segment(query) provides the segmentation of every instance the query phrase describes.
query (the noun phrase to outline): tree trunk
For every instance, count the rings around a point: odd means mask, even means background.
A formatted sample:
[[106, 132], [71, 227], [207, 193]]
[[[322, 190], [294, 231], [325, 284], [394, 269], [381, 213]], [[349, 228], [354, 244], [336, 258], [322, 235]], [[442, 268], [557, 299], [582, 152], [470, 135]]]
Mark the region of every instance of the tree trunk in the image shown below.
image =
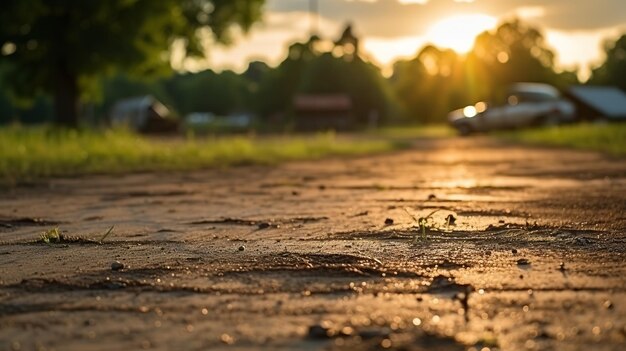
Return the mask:
[[57, 68], [55, 89], [54, 96], [55, 118], [55, 124], [72, 128], [78, 127], [78, 100], [79, 96], [78, 85], [78, 80], [76, 75], [68, 70], [66, 64], [60, 63]]

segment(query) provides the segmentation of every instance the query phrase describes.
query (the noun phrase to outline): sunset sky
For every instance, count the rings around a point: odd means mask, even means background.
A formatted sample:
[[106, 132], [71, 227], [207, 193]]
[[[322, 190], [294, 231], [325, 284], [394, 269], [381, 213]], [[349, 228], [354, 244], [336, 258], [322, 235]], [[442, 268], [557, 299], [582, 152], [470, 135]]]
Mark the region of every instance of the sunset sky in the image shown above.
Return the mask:
[[[347, 22], [352, 22], [356, 34], [361, 37], [364, 50], [370, 58], [388, 71], [391, 63], [401, 57], [412, 57], [424, 45], [429, 43], [463, 52], [470, 49], [475, 36], [482, 31], [494, 28], [500, 21], [517, 17], [542, 29], [549, 45], [557, 52], [557, 61], [560, 67], [571, 68], [577, 65], [582, 68], [582, 79], [588, 75], [588, 67], [601, 60], [603, 41], [608, 38], [615, 39], [622, 33], [626, 32], [626, 0], [318, 0], [320, 13], [319, 28], [322, 36], [335, 40]], [[210, 47], [209, 61], [186, 65], [191, 69], [210, 67], [219, 69], [228, 68], [240, 71], [245, 68], [249, 60], [263, 60], [274, 66], [285, 57], [285, 48], [289, 43], [308, 38], [312, 19], [308, 12], [310, 0], [268, 0], [263, 23], [256, 25], [247, 37], [238, 39], [235, 45], [229, 48]]]

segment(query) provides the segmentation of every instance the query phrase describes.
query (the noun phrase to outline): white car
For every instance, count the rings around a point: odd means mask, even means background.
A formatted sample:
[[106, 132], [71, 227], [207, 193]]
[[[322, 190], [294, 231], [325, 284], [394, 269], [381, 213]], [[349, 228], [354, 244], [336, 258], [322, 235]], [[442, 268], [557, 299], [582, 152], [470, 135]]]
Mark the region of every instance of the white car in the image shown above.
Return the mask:
[[504, 105], [491, 106], [484, 102], [480, 102], [470, 106], [450, 112], [448, 119], [452, 126], [458, 130], [460, 134], [465, 135], [472, 133], [492, 130], [517, 128], [538, 125], [553, 125], [572, 122], [576, 119], [576, 110], [573, 103], [561, 97], [557, 89], [547, 84], [531, 83], [519, 83], [511, 86]]

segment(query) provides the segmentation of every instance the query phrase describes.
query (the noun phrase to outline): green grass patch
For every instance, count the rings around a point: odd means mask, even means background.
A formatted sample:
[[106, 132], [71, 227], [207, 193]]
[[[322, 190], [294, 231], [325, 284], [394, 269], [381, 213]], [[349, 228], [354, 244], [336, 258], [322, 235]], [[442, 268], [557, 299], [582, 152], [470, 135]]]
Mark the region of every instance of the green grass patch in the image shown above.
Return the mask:
[[387, 138], [401, 139], [424, 138], [436, 138], [449, 137], [457, 135], [455, 130], [447, 125], [443, 124], [436, 124], [434, 125], [397, 126], [389, 127], [385, 127], [372, 131], [371, 134]]
[[58, 228], [54, 228], [49, 230], [48, 230], [41, 234], [40, 239], [40, 241], [47, 244], [60, 242], [61, 240], [61, 236], [60, 232]]
[[558, 146], [562, 146], [585, 150], [598, 151], [617, 156], [622, 156], [626, 155], [626, 123], [608, 123], [606, 124], [584, 124], [566, 125], [548, 128], [522, 130], [518, 131], [500, 133], [498, 136], [508, 140], [533, 144], [535, 145]]
[[315, 159], [327, 156], [357, 155], [384, 152], [402, 148], [407, 143], [389, 139], [352, 136], [339, 136], [332, 133], [323, 133], [306, 136], [232, 136], [193, 138], [172, 137], [168, 138], [145, 137], [125, 130], [70, 130], [47, 127], [32, 127], [10, 126], [0, 128], [0, 182], [14, 183], [43, 177], [87, 174], [166, 170], [185, 170], [241, 164], [268, 164], [293, 160]]

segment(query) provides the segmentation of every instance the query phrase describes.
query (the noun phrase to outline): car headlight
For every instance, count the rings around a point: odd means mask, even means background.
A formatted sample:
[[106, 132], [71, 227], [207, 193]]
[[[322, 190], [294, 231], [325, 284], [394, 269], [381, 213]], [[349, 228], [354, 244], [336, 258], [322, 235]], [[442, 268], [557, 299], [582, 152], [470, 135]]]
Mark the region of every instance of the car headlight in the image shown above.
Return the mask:
[[478, 113], [477, 109], [473, 106], [468, 106], [463, 109], [463, 115], [468, 118], [470, 118], [475, 117]]

